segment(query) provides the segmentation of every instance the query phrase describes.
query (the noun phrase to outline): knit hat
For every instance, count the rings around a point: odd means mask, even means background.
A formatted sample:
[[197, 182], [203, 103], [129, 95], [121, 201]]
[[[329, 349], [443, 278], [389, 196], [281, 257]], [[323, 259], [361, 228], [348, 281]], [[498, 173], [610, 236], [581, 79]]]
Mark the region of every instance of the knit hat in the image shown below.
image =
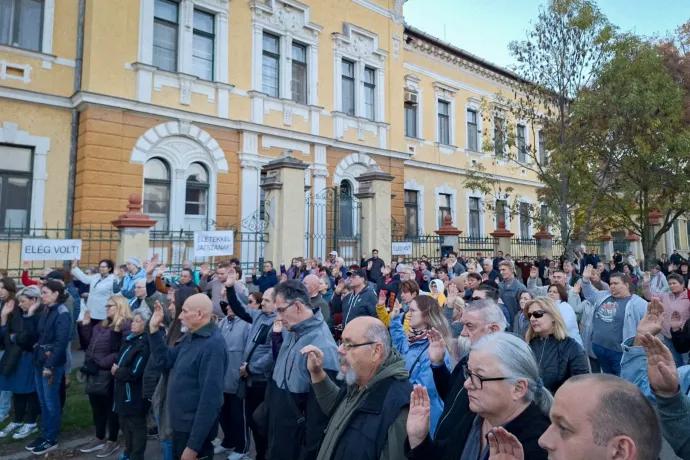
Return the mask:
[[142, 264], [139, 258], [137, 257], [132, 257], [126, 260], [126, 264], [131, 264], [136, 266], [137, 267], [141, 268], [142, 266]]

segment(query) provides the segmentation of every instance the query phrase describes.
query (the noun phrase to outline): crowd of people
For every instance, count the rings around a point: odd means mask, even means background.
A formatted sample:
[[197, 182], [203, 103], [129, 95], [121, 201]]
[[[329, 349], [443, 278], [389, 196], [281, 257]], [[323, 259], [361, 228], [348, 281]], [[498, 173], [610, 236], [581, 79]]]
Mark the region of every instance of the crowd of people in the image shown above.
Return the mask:
[[334, 250], [326, 260], [295, 258], [289, 267], [269, 262], [245, 275], [237, 258], [214, 265], [185, 263], [179, 274], [171, 274], [157, 256], [143, 262], [134, 256], [121, 268], [106, 258], [97, 267], [48, 270], [35, 282], [24, 272], [21, 290], [9, 276], [0, 277], [0, 419], [15, 417], [0, 433], [0, 438], [32, 439], [25, 448], [38, 456], [58, 448], [66, 386], [70, 385], [72, 337], [78, 336], [85, 360], [75, 375], [83, 383], [92, 411], [95, 436], [80, 451], [127, 460], [144, 460], [149, 435], [157, 435], [164, 460], [195, 460], [226, 453], [229, 460], [246, 458], [253, 443], [257, 460], [373, 458], [378, 459], [598, 459], [657, 460], [664, 436], [679, 457], [690, 458], [690, 368], [687, 364], [690, 339], [687, 263], [675, 252], [669, 260], [664, 256], [645, 273], [631, 254], [616, 253], [604, 263], [595, 252], [577, 253], [574, 260], [518, 257], [499, 252], [493, 257], [463, 258], [452, 252], [435, 263], [431, 259], [383, 261], [376, 250], [349, 267]]

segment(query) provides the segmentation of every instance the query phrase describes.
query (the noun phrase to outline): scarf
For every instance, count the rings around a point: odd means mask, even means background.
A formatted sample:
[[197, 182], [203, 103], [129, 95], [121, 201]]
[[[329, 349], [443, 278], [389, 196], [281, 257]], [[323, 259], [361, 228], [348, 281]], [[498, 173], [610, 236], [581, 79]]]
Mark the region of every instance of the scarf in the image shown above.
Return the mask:
[[409, 345], [411, 345], [419, 341], [426, 340], [427, 338], [427, 330], [425, 329], [421, 330], [417, 330], [410, 328], [410, 331], [408, 335], [408, 341]]

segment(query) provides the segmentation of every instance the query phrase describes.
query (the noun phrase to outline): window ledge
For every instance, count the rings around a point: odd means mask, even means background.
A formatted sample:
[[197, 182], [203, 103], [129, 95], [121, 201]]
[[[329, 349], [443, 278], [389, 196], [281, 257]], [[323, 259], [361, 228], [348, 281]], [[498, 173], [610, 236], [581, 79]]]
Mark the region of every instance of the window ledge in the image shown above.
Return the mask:
[[259, 98], [271, 102], [285, 106], [289, 106], [295, 108], [310, 111], [316, 111], [321, 112], [324, 108], [320, 106], [301, 103], [292, 100], [292, 99], [276, 97], [271, 96], [261, 91], [252, 90], [247, 92], [248, 95], [253, 98]]
[[52, 69], [52, 63], [74, 68], [76, 65], [75, 61], [58, 57], [54, 55], [7, 45], [0, 45], [0, 52], [4, 52], [15, 55], [42, 60], [42, 67], [46, 69]]
[[420, 145], [424, 143], [424, 139], [422, 138], [415, 137], [405, 136], [405, 138], [407, 141], [418, 142], [420, 143]]
[[376, 121], [363, 117], [356, 116], [350, 115], [344, 112], [337, 111], [333, 111], [331, 115], [335, 118], [341, 118], [353, 121], [358, 122], [385, 128], [389, 130], [390, 124], [384, 122]]
[[456, 152], [458, 148], [457, 146], [442, 143], [438, 142], [435, 142], [434, 145], [439, 148], [439, 150], [443, 153], [447, 155], [450, 155]]
[[234, 85], [217, 81], [212, 81], [203, 79], [197, 76], [180, 72], [172, 72], [160, 69], [158, 67], [138, 62], [136, 62], [127, 66], [130, 70], [134, 70], [138, 71], [142, 70], [154, 73], [154, 75], [172, 78], [177, 78], [192, 82], [193, 84], [216, 89], [226, 89], [231, 92], [235, 87]]

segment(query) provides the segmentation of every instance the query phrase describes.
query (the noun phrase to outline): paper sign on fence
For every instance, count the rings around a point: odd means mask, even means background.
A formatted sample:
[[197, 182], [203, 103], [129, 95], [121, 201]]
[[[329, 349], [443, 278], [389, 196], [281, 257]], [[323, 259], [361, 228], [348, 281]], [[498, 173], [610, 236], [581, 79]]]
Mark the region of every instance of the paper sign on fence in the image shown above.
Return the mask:
[[392, 255], [412, 255], [412, 242], [392, 242]]
[[82, 239], [22, 239], [21, 261], [37, 261], [78, 260], [81, 258], [82, 244]]
[[194, 234], [194, 258], [204, 257], [221, 256], [233, 255], [234, 251], [234, 231], [196, 231]]

